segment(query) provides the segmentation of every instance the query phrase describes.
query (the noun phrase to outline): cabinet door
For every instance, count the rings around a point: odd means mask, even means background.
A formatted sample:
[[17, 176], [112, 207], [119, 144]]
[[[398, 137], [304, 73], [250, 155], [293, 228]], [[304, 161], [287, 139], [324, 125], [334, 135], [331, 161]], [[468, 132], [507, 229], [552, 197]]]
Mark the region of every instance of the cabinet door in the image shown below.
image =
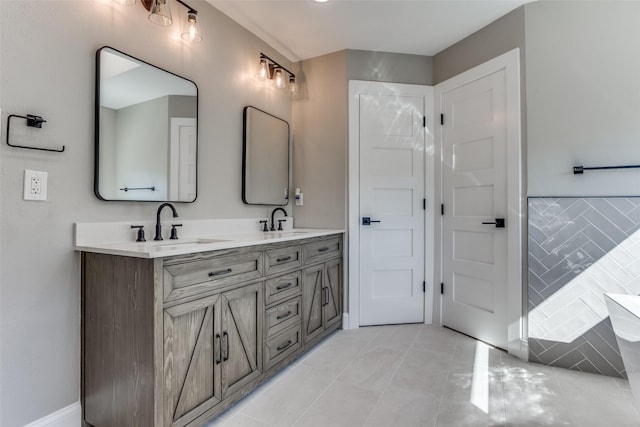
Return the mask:
[[220, 382], [221, 373], [220, 334], [221, 310], [221, 298], [219, 294], [165, 309], [164, 316], [164, 426], [183, 426], [219, 402], [222, 397]]
[[325, 263], [325, 284], [323, 306], [323, 326], [326, 328], [336, 322], [340, 321], [342, 314], [342, 259], [335, 259]]
[[318, 335], [322, 333], [323, 327], [322, 313], [323, 309], [324, 265], [320, 264], [315, 266], [304, 269], [302, 275], [303, 301], [303, 329], [304, 343], [308, 342]]
[[222, 335], [223, 359], [222, 368], [222, 396], [226, 397], [260, 376], [262, 371], [263, 327], [264, 309], [262, 291], [262, 282], [260, 282], [227, 292], [223, 294], [222, 323], [223, 330]]

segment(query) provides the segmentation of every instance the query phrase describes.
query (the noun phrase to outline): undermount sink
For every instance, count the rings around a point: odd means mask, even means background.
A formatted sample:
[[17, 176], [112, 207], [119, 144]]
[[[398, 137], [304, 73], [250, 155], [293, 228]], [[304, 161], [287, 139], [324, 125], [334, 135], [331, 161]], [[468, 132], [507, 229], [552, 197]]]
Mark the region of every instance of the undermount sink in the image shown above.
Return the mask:
[[158, 247], [173, 246], [205, 244], [215, 243], [222, 242], [227, 242], [228, 240], [221, 239], [205, 238], [187, 238], [185, 239], [171, 240], [151, 241], [140, 243], [141, 246], [150, 247]]
[[284, 230], [282, 231], [274, 231], [268, 232], [263, 234], [264, 238], [280, 238], [309, 233], [308, 231], [296, 230]]

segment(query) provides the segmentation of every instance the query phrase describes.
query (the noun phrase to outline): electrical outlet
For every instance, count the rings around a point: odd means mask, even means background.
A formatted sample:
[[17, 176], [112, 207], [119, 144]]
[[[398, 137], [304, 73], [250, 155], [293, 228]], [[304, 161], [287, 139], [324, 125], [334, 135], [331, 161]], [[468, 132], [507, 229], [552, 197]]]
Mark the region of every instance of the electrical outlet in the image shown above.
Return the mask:
[[47, 179], [48, 173], [46, 172], [29, 170], [25, 170], [24, 175], [24, 200], [30, 200], [43, 201], [47, 200]]

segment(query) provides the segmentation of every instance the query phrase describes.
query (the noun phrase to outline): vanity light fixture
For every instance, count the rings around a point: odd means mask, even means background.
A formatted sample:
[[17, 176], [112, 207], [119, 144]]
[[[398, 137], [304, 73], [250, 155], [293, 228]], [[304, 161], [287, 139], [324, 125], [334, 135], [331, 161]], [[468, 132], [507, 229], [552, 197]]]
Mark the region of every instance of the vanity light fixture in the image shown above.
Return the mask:
[[[167, 26], [171, 25], [173, 21], [169, 4], [167, 0], [152, 0], [149, 8], [148, 9], [150, 12], [148, 19], [153, 23], [163, 26]], [[146, 7], [147, 2], [143, 1], [143, 5]]]
[[[150, 21], [159, 25], [166, 26], [171, 25], [173, 21], [168, 0], [141, 0], [144, 7], [150, 12], [149, 17]], [[183, 26], [183, 30], [181, 34], [182, 39], [192, 42], [202, 42], [202, 37], [197, 17], [198, 12], [193, 8], [181, 0], [175, 0], [180, 4], [187, 8], [187, 15], [186, 20]], [[129, 0], [113, 0], [116, 1], [131, 1]]]
[[135, 4], [136, 2], [136, 0], [112, 0], [115, 2], [121, 5], [126, 6], [131, 6]]
[[[296, 92], [296, 79], [295, 74], [272, 59], [263, 53], [260, 53], [260, 59], [257, 77], [264, 80], [274, 80], [276, 88], [283, 89], [287, 86], [289, 91], [292, 94]], [[285, 72], [289, 75], [288, 84], [284, 74]]]

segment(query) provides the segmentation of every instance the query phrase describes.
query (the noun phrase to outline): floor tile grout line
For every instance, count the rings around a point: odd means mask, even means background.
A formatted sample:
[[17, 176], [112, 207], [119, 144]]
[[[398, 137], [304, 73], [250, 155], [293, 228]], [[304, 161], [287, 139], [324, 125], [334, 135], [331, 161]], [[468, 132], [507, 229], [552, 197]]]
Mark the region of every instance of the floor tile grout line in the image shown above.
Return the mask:
[[[355, 360], [373, 340], [380, 333], [376, 334], [376, 335], [366, 342], [366, 343], [360, 350], [352, 359], [337, 375], [334, 380], [325, 387], [318, 395], [296, 419], [291, 425], [293, 427], [297, 425], [297, 424], [320, 399], [327, 391], [331, 387], [336, 383], [339, 378]], [[336, 338], [337, 334], [332, 337]]]
[[[408, 354], [409, 350], [411, 350], [420, 332], [421, 331], [417, 331], [413, 339], [409, 345], [408, 344], [407, 350], [403, 352], [402, 360], [398, 364], [391, 376], [389, 382], [387, 386], [391, 384], [396, 374], [400, 367], [404, 362]], [[384, 396], [386, 394], [386, 390], [384, 390], [379, 397], [374, 406], [374, 409]], [[373, 413], [373, 409], [364, 421], [363, 426], [367, 423]], [[423, 329], [424, 325], [423, 323], [423, 327], [420, 329]]]
[[447, 368], [447, 374], [445, 379], [445, 383], [442, 389], [439, 400], [434, 421], [434, 426], [437, 426], [437, 421], [440, 415], [441, 410], [444, 397], [446, 389], [446, 385], [448, 382], [450, 376], [453, 363], [455, 356], [456, 351], [458, 350], [459, 344], [461, 340], [460, 336], [456, 336], [456, 341], [453, 352], [452, 352], [448, 367]]

